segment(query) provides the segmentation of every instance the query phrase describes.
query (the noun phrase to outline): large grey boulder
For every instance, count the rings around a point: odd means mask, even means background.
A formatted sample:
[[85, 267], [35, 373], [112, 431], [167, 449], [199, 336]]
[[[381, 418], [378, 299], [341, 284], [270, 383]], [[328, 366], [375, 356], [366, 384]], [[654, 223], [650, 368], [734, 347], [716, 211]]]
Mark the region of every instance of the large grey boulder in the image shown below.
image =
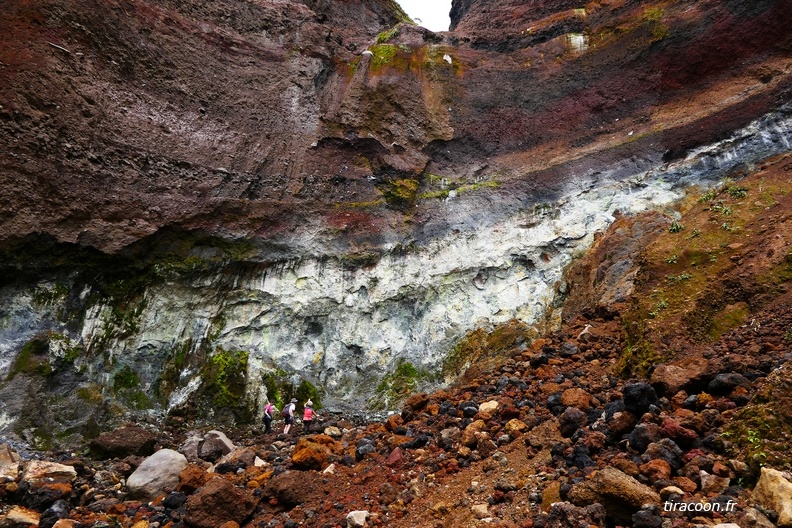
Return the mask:
[[130, 476], [127, 480], [127, 487], [131, 497], [150, 500], [175, 489], [179, 482], [178, 476], [181, 471], [187, 467], [189, 461], [181, 454], [171, 449], [162, 449], [144, 460], [140, 465]]

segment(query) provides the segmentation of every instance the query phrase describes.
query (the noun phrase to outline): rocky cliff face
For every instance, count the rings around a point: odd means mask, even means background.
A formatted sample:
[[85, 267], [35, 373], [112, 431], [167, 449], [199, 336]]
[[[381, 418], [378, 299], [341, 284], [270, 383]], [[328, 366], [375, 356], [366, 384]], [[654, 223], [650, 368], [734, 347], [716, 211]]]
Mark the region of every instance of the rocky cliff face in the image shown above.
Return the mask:
[[[562, 272], [618, 215], [671, 206], [691, 184], [707, 186], [727, 176], [738, 177], [767, 157], [789, 150], [790, 2], [593, 2], [582, 7], [564, 2], [459, 1], [453, 4], [453, 32], [436, 34], [411, 25], [392, 1], [374, 2], [102, 2], [9, 2], [0, 8], [0, 80], [8, 89], [0, 93], [0, 184], [3, 306], [0, 328], [0, 394], [9, 405], [0, 420], [34, 436], [55, 420], [64, 436], [85, 432], [85, 424], [105, 421], [123, 408], [160, 409], [245, 421], [267, 392], [319, 388], [329, 403], [389, 402], [383, 379], [407, 361], [419, 375], [408, 383], [440, 383], [454, 376], [453, 346], [469, 331], [515, 319], [539, 331], [558, 320], [567, 291]], [[38, 393], [45, 403], [30, 404], [25, 393]]]

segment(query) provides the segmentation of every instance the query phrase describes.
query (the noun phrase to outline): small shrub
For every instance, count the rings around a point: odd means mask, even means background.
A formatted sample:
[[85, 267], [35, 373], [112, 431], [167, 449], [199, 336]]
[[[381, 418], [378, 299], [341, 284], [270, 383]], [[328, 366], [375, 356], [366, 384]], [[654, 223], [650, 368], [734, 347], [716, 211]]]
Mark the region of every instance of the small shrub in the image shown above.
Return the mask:
[[698, 200], [699, 203], [704, 203], [713, 200], [717, 194], [717, 193], [716, 189], [712, 188], [702, 195]]
[[723, 202], [719, 202], [711, 207], [710, 210], [714, 212], [722, 214], [725, 216], [731, 215], [733, 213], [733, 209], [723, 204]]
[[746, 197], [749, 190], [745, 187], [732, 186], [728, 188], [728, 192], [732, 198], [737, 199], [741, 199]]
[[689, 240], [700, 237], [701, 235], [701, 231], [699, 230], [700, 229], [694, 228], [691, 233], [692, 234], [686, 238]]
[[674, 220], [671, 224], [668, 230], [670, 234], [671, 233], [676, 233], [680, 232], [685, 229], [684, 225]]

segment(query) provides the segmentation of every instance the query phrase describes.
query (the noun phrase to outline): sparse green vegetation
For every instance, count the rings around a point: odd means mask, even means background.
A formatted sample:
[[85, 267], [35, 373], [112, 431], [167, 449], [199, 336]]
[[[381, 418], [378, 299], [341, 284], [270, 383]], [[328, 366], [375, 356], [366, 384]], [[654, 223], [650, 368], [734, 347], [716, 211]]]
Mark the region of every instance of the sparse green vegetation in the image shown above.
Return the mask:
[[662, 40], [670, 35], [670, 27], [662, 21], [665, 15], [665, 10], [660, 7], [649, 7], [644, 12], [644, 19], [651, 29], [653, 40]]
[[648, 342], [641, 340], [639, 343], [629, 344], [622, 353], [614, 369], [617, 374], [623, 377], [640, 376], [645, 377], [655, 365], [667, 360], [663, 356], [654, 351]]
[[378, 252], [360, 252], [358, 253], [347, 254], [340, 257], [340, 261], [343, 267], [347, 269], [357, 269], [375, 265], [380, 260], [381, 256]]
[[701, 236], [701, 232], [699, 229], [695, 228], [691, 231], [691, 233], [687, 238], [687, 240], [689, 240], [700, 237]]
[[40, 306], [48, 306], [53, 304], [58, 301], [65, 299], [69, 292], [69, 287], [61, 283], [55, 283], [52, 287], [42, 286], [37, 287], [33, 294], [33, 302]]
[[673, 220], [668, 230], [671, 233], [676, 233], [680, 232], [685, 229], [684, 225], [675, 220]]
[[722, 215], [727, 216], [732, 215], [733, 211], [731, 207], [724, 205], [722, 201], [720, 201], [716, 204], [711, 206], [710, 209], [711, 211], [722, 214]]
[[418, 180], [408, 179], [397, 179], [385, 183], [379, 186], [381, 192], [387, 203], [391, 204], [404, 206], [413, 203], [417, 197], [417, 191], [419, 184]]
[[746, 303], [737, 303], [733, 305], [728, 305], [712, 316], [708, 331], [709, 337], [714, 340], [718, 339], [721, 335], [743, 323], [750, 313], [750, 309]]
[[95, 404], [101, 403], [102, 399], [102, 387], [98, 384], [92, 383], [87, 385], [79, 387], [76, 392], [78, 398], [86, 402], [86, 403]]
[[419, 199], [446, 199], [449, 195], [449, 191], [446, 189], [441, 189], [441, 190], [425, 192], [418, 196]]
[[399, 36], [400, 32], [398, 24], [389, 30], [384, 31], [379, 34], [376, 38], [376, 44], [384, 44], [389, 42]]
[[698, 203], [704, 203], [710, 201], [711, 201], [717, 196], [718, 192], [716, 188], [711, 188], [705, 192], [698, 200]]
[[792, 458], [789, 451], [788, 438], [792, 421], [792, 407], [789, 400], [789, 382], [779, 374], [770, 376], [762, 385], [748, 405], [738, 410], [720, 435], [729, 442], [729, 455], [740, 458], [748, 464], [754, 475], [758, 475], [761, 467], [768, 465], [780, 470], [792, 470]]
[[283, 369], [275, 369], [264, 376], [262, 381], [267, 393], [268, 400], [273, 402], [278, 409], [282, 410], [285, 405], [293, 398], [298, 398], [298, 407], [302, 406], [308, 399], [312, 399], [314, 408], [319, 410], [322, 406], [321, 399], [322, 395], [319, 389], [307, 380], [303, 379], [297, 387], [294, 386], [289, 375]]
[[410, 362], [400, 359], [394, 371], [384, 376], [376, 389], [375, 394], [369, 401], [369, 407], [376, 409], [382, 410], [391, 408], [399, 402], [407, 397], [416, 390], [419, 382], [431, 378], [428, 372], [418, 369]]
[[128, 365], [125, 365], [115, 373], [113, 378], [114, 382], [113, 387], [116, 392], [123, 389], [137, 388], [140, 382], [138, 374]]
[[667, 301], [663, 299], [661, 299], [657, 304], [654, 310], [648, 313], [649, 317], [654, 318], [658, 315], [660, 311], [665, 310], [668, 306]]

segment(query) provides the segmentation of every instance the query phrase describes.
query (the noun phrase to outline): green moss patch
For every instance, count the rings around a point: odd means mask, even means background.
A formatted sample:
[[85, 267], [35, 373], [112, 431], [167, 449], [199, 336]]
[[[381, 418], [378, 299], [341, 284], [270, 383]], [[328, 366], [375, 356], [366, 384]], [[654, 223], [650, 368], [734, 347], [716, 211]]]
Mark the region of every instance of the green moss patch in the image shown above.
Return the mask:
[[48, 354], [49, 348], [49, 342], [47, 338], [43, 337], [38, 337], [31, 340], [24, 345], [18, 354], [6, 379], [11, 380], [18, 374], [22, 373], [30, 375], [49, 376], [52, 372], [52, 368], [49, 362]]
[[115, 373], [113, 378], [114, 382], [113, 386], [114, 390], [137, 388], [140, 382], [138, 374], [128, 365], [125, 365]]
[[408, 179], [399, 179], [380, 184], [379, 189], [387, 203], [402, 206], [414, 203], [417, 197], [417, 192], [419, 185], [418, 180]]
[[426, 371], [418, 369], [412, 363], [400, 358], [394, 371], [384, 376], [375, 391], [375, 395], [369, 400], [368, 405], [371, 409], [378, 410], [392, 409], [399, 403], [415, 392], [418, 387], [419, 381], [431, 379], [431, 375]]
[[227, 351], [219, 347], [208, 360], [203, 371], [203, 377], [214, 406], [221, 407], [231, 407], [239, 405], [245, 394], [247, 375], [248, 351]]
[[382, 44], [387, 43], [399, 36], [400, 32], [398, 25], [388, 30], [384, 31], [377, 35], [376, 40], [376, 44]]

